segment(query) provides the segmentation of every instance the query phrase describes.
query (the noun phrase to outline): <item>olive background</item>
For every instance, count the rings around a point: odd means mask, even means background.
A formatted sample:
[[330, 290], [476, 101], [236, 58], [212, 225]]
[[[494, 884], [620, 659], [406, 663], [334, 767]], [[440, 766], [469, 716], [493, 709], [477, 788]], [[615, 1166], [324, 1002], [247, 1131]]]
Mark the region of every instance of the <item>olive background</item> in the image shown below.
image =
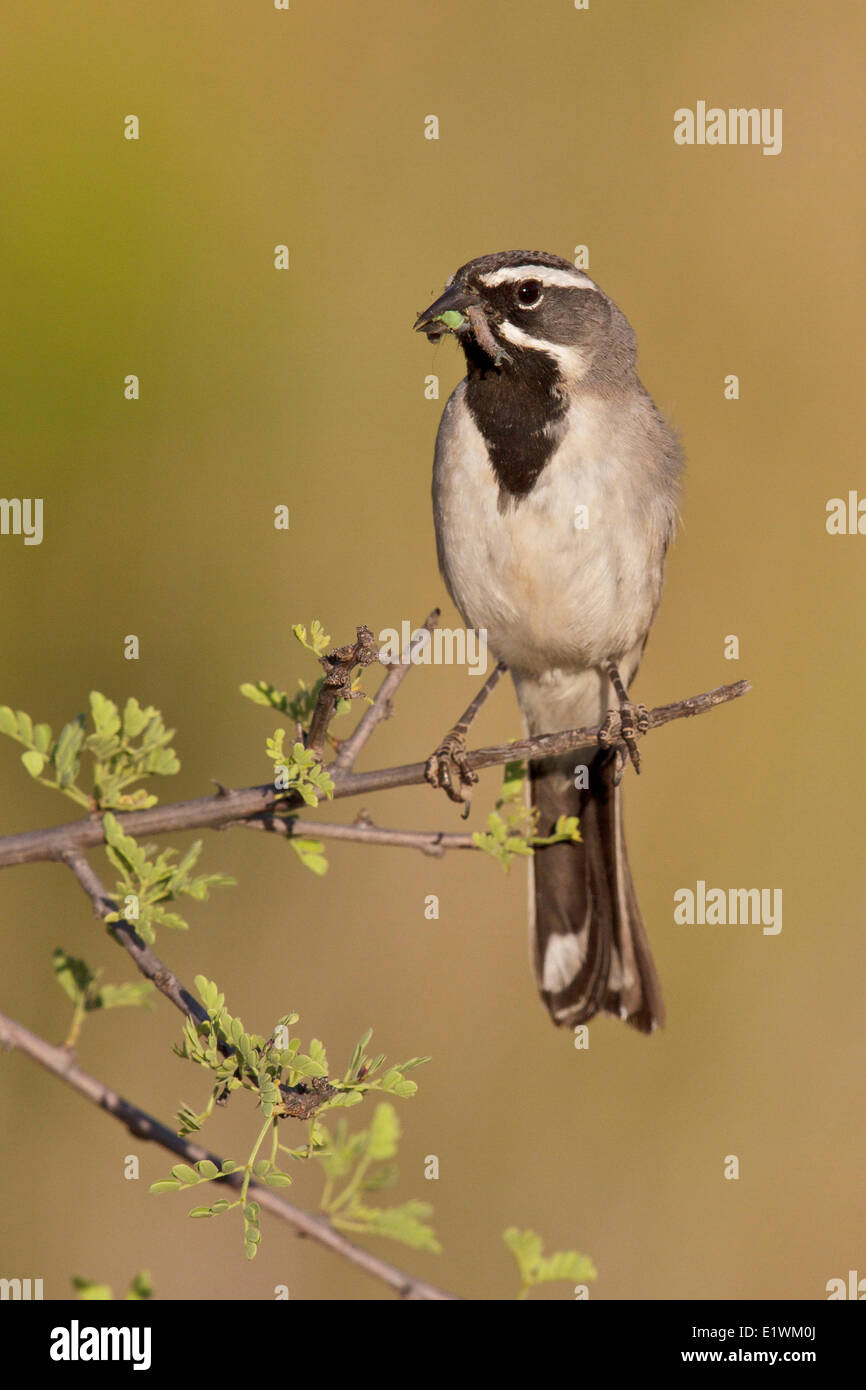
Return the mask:
[[[637, 329], [642, 380], [681, 434], [689, 461], [681, 532], [669, 556], [665, 595], [634, 693], [652, 706], [748, 676], [755, 690], [738, 703], [651, 735], [625, 793], [630, 858], [668, 1004], [668, 1027], [650, 1040], [607, 1018], [592, 1025], [588, 1052], [549, 1024], [527, 969], [525, 867], [506, 875], [487, 857], [329, 844], [327, 877], [313, 877], [283, 842], [261, 834], [205, 832], [201, 869], [235, 874], [239, 884], [189, 907], [189, 933], [161, 932], [157, 949], [186, 983], [203, 971], [254, 1031], [295, 1008], [303, 1037], [324, 1038], [336, 1073], [366, 1026], [391, 1059], [430, 1053], [416, 1098], [403, 1104], [398, 1199], [433, 1200], [441, 1257], [370, 1241], [381, 1255], [468, 1298], [511, 1298], [518, 1278], [500, 1233], [513, 1224], [596, 1260], [592, 1299], [825, 1298], [826, 1280], [863, 1267], [863, 822], [861, 790], [864, 538], [826, 534], [826, 502], [862, 485], [862, 21], [853, 2], [593, 3], [582, 13], [565, 0], [325, 3], [117, 4], [9, 7], [0, 108], [3, 178], [2, 495], [45, 498], [43, 545], [1, 537], [0, 700], [57, 726], [86, 708], [89, 689], [157, 704], [176, 731], [182, 771], [155, 789], [169, 801], [268, 779], [264, 742], [276, 720], [239, 697], [239, 683], [264, 677], [283, 689], [317, 672], [290, 629], [317, 616], [336, 640], [422, 618], [439, 602], [446, 626], [460, 622], [437, 571], [429, 492], [434, 430], [463, 362], [452, 340], [433, 347], [411, 331], [414, 318], [464, 260], [504, 248], [590, 249], [590, 270]], [[44, 1278], [46, 1298], [65, 1297], [74, 1272], [124, 1288], [139, 1267], [151, 1270], [159, 1298], [258, 1299], [287, 1283], [292, 1299], [390, 1299], [383, 1286], [266, 1216], [260, 1257], [246, 1264], [237, 1220], [188, 1223], [189, 1198], [147, 1195], [171, 1163], [17, 1053], [0, 1057], [0, 1274]], [[120, 981], [136, 972], [102, 932], [70, 871], [39, 863], [0, 874], [1, 1009], [59, 1043], [69, 1015], [49, 962], [57, 944]], [[179, 1103], [204, 1104], [207, 1076], [171, 1054], [181, 1017], [158, 997], [152, 1012], [121, 1010], [89, 1018], [78, 1050], [82, 1066], [170, 1124]], [[412, 670], [360, 767], [423, 759], [479, 685], [464, 669]], [[675, 146], [673, 111], [697, 104], [784, 108], [784, 148]], [[673, 892], [696, 884], [783, 889], [784, 929], [674, 925]], [[76, 807], [28, 779], [14, 742], [0, 740], [0, 833], [73, 820]], [[364, 799], [381, 825], [462, 829], [445, 796], [419, 788]], [[239, 1160], [260, 1120], [243, 1095], [209, 1125], [209, 1145]], [[476, 744], [520, 735], [514, 692], [504, 681], [473, 730]], [[478, 787], [469, 829], [482, 827], [501, 781], [494, 771]], [[289, 1199], [315, 1208], [319, 1175], [300, 1170]], [[140, 1154], [141, 1181], [124, 1181], [123, 1158]], [[361, 806], [346, 801], [321, 813], [346, 822]], [[290, 246], [291, 270], [273, 269], [276, 244]], [[122, 659], [128, 633], [140, 636], [140, 661]], [[740, 400], [724, 399], [725, 374], [739, 374]], [[140, 401], [123, 399], [128, 372], [141, 379]], [[288, 533], [271, 523], [278, 503], [291, 507]], [[122, 138], [128, 113], [142, 122], [139, 142]], [[440, 376], [441, 400], [424, 399], [427, 374]], [[423, 138], [426, 115], [439, 116], [439, 141]], [[726, 635], [739, 636], [740, 660], [724, 659]], [[440, 896], [439, 920], [424, 918], [427, 894]], [[722, 1176], [729, 1154], [740, 1158], [739, 1181]], [[429, 1154], [440, 1158], [439, 1181], [423, 1178]], [[570, 1298], [560, 1283], [533, 1296]]]

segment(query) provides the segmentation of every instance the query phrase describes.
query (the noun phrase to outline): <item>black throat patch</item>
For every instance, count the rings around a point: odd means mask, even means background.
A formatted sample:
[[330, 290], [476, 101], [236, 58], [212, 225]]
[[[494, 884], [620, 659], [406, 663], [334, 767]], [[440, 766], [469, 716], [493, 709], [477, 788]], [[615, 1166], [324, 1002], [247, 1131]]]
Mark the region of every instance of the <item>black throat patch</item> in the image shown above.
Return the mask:
[[567, 396], [555, 361], [544, 352], [507, 345], [507, 350], [513, 361], [494, 368], [489, 357], [469, 339], [463, 344], [467, 360], [467, 378], [466, 401], [475, 423], [485, 440], [501, 493], [518, 500], [529, 494], [558, 446], [564, 430]]

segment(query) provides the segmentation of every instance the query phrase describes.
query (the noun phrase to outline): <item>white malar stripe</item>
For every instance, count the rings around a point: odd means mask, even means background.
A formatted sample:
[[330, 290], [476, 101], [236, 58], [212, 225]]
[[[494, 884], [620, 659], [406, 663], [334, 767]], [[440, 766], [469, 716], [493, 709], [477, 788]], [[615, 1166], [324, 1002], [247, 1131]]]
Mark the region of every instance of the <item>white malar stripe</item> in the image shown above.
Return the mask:
[[585, 954], [585, 936], [553, 934], [549, 939], [546, 946], [542, 977], [543, 988], [552, 993], [558, 993], [568, 987], [576, 977], [583, 963]]
[[578, 348], [564, 344], [554, 343], [527, 333], [518, 328], [506, 319], [497, 325], [497, 333], [514, 345], [544, 352], [553, 357], [560, 367], [564, 376], [573, 381], [579, 381], [586, 373], [591, 362]]
[[537, 280], [543, 287], [582, 288], [600, 292], [598, 286], [591, 280], [576, 269], [572, 272], [555, 268], [528, 264], [515, 267], [504, 267], [479, 277], [482, 284], [491, 288], [507, 283], [511, 283], [529, 279]]

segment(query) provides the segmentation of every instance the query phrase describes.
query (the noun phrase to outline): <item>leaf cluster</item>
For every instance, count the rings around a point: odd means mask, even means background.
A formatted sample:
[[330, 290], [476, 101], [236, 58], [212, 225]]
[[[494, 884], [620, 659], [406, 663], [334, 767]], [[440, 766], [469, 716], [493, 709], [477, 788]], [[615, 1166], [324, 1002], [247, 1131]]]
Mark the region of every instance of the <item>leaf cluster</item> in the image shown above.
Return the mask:
[[[241, 693], [252, 702], [277, 711], [287, 716], [295, 723], [298, 733], [307, 733], [324, 683], [324, 676], [309, 686], [303, 678], [298, 678], [298, 691], [293, 697], [264, 680], [243, 683], [240, 687]], [[331, 646], [331, 637], [324, 630], [319, 620], [313, 619], [309, 633], [303, 624], [293, 624], [292, 633], [303, 647], [321, 661]], [[350, 696], [337, 699], [334, 710], [334, 716], [343, 715], [351, 709], [352, 698], [370, 699], [360, 691], [360, 676], [356, 676], [350, 683]]]
[[[317, 1141], [324, 1143], [325, 1151], [317, 1155], [325, 1171], [326, 1183], [321, 1206], [336, 1227], [356, 1233], [385, 1236], [412, 1247], [439, 1253], [441, 1248], [429, 1221], [433, 1207], [427, 1202], [415, 1199], [390, 1207], [372, 1206], [365, 1198], [365, 1194], [393, 1186], [397, 1179], [397, 1168], [389, 1161], [396, 1157], [401, 1130], [397, 1114], [391, 1103], [382, 1101], [376, 1106], [369, 1128], [350, 1133], [345, 1119], [341, 1119], [333, 1136], [322, 1124], [316, 1126]], [[343, 1186], [335, 1193], [335, 1186], [341, 1182]]]
[[[314, 1038], [304, 1052], [299, 1038], [289, 1034], [299, 1015], [290, 1012], [279, 1019], [269, 1038], [246, 1030], [241, 1019], [229, 1013], [224, 996], [215, 983], [197, 975], [195, 983], [208, 1017], [185, 1022], [182, 1042], [174, 1052], [212, 1072], [213, 1087], [206, 1109], [198, 1114], [184, 1104], [178, 1114], [181, 1136], [200, 1131], [218, 1105], [241, 1087], [255, 1094], [265, 1121], [245, 1165], [225, 1161], [219, 1169], [211, 1160], [173, 1166], [170, 1177], [151, 1186], [152, 1193], [172, 1192], [242, 1173], [240, 1195], [233, 1201], [222, 1198], [209, 1206], [195, 1206], [188, 1215], [198, 1218], [215, 1216], [236, 1208], [242, 1210], [246, 1256], [253, 1259], [260, 1240], [259, 1205], [248, 1198], [251, 1180], [273, 1188], [287, 1187], [292, 1180], [279, 1161], [281, 1153], [294, 1161], [321, 1158], [332, 1164], [326, 1171], [328, 1184], [353, 1168], [347, 1187], [325, 1209], [344, 1222], [362, 1223], [366, 1230], [432, 1249], [432, 1235], [423, 1223], [430, 1209], [422, 1202], [380, 1212], [363, 1204], [363, 1192], [384, 1184], [388, 1170], [369, 1171], [371, 1166], [393, 1156], [399, 1131], [391, 1106], [378, 1107], [369, 1131], [349, 1141], [344, 1123], [334, 1140], [319, 1119], [324, 1110], [361, 1104], [366, 1092], [375, 1090], [405, 1099], [418, 1089], [404, 1073], [430, 1059], [416, 1057], [398, 1066], [386, 1067], [384, 1054], [372, 1058], [365, 1052], [372, 1033], [369, 1029], [355, 1046], [344, 1077], [330, 1082], [325, 1044]], [[280, 1143], [279, 1121], [302, 1114], [311, 1120], [308, 1142], [299, 1148]], [[259, 1158], [259, 1152], [270, 1135], [270, 1156]]]
[[75, 1045], [85, 1016], [94, 1011], [124, 1006], [142, 1006], [149, 1008], [148, 996], [152, 993], [155, 987], [150, 981], [128, 982], [117, 985], [99, 983], [102, 971], [92, 972], [83, 959], [68, 956], [60, 947], [53, 952], [53, 967], [56, 980], [73, 1003], [73, 1017], [65, 1044], [69, 1049]]
[[[79, 1299], [83, 1301], [113, 1301], [114, 1295], [110, 1285], [94, 1281], [75, 1274], [72, 1279], [72, 1285], [78, 1292]], [[123, 1301], [138, 1301], [150, 1299], [153, 1294], [153, 1285], [149, 1271], [142, 1270], [135, 1275], [123, 1296]]]
[[[178, 757], [170, 746], [175, 731], [166, 729], [160, 711], [151, 706], [142, 708], [136, 698], [128, 699], [121, 715], [116, 703], [94, 690], [89, 697], [92, 732], [88, 733], [85, 715], [80, 715], [65, 725], [55, 739], [49, 724], [33, 722], [28, 714], [0, 705], [0, 730], [26, 747], [21, 760], [30, 775], [42, 784], [57, 790], [87, 809], [142, 810], [155, 804], [159, 798], [139, 786], [132, 790], [134, 784], [151, 775], [174, 775], [180, 768]], [[79, 785], [82, 753], [92, 756], [92, 794]]]
[[172, 902], [185, 895], [197, 901], [207, 900], [210, 887], [232, 885], [237, 881], [229, 876], [217, 873], [192, 876], [191, 872], [201, 853], [202, 841], [196, 841], [177, 863], [173, 862], [177, 851], [170, 848], [158, 853], [155, 845], [140, 845], [132, 836], [125, 834], [115, 816], [108, 812], [103, 818], [106, 854], [121, 876], [117, 884], [117, 896], [122, 899], [132, 897], [135, 901], [131, 908], [107, 914], [105, 919], [108, 923], [126, 920], [133, 922], [139, 935], [150, 945], [155, 941], [157, 925], [182, 930], [188, 929], [188, 923], [179, 913], [165, 910], [164, 903]]
[[536, 835], [538, 812], [526, 805], [524, 794], [526, 767], [522, 761], [513, 761], [505, 764], [502, 792], [488, 818], [486, 831], [474, 832], [472, 838], [476, 846], [499, 862], [507, 873], [515, 857], [531, 857], [536, 847], [566, 841], [580, 841], [578, 817], [559, 816], [552, 834], [544, 837]]
[[525, 1299], [534, 1286], [560, 1280], [583, 1282], [597, 1279], [597, 1272], [591, 1258], [574, 1251], [566, 1251], [544, 1256], [541, 1237], [531, 1230], [521, 1231], [515, 1227], [510, 1227], [503, 1233], [503, 1239], [517, 1261], [522, 1284], [516, 1298]]
[[266, 740], [267, 755], [275, 764], [275, 787], [282, 795], [298, 794], [306, 804], [314, 807], [318, 805], [321, 796], [331, 798], [333, 793], [333, 780], [315, 752], [307, 749], [299, 742], [294, 743], [290, 753], [285, 752], [284, 742], [287, 732], [283, 729], [277, 729], [273, 737]]

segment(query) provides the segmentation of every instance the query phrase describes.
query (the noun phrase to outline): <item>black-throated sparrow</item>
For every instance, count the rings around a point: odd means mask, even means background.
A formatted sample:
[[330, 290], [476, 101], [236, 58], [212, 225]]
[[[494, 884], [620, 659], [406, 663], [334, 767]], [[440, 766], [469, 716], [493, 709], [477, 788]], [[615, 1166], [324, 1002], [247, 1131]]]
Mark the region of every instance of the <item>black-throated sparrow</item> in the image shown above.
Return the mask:
[[[489, 647], [510, 670], [529, 734], [602, 724], [611, 706], [618, 707], [631, 760], [640, 767], [635, 741], [646, 713], [628, 701], [627, 689], [638, 667], [661, 596], [665, 551], [673, 533], [682, 457], [677, 440], [636, 375], [636, 337], [624, 315], [587, 275], [565, 260], [543, 252], [513, 251], [479, 257], [460, 268], [414, 326], [433, 340], [454, 331], [466, 356], [467, 374], [445, 406], [436, 442], [433, 494], [439, 562], [449, 591], [467, 626], [487, 630]], [[559, 815], [579, 816], [581, 840], [538, 848], [530, 865], [532, 959], [538, 987], [555, 1023], [572, 1027], [606, 1010], [647, 1033], [663, 1021], [663, 1001], [631, 878], [623, 834], [619, 760], [613, 750], [595, 745], [530, 765], [531, 794], [540, 836], [550, 833]]]

